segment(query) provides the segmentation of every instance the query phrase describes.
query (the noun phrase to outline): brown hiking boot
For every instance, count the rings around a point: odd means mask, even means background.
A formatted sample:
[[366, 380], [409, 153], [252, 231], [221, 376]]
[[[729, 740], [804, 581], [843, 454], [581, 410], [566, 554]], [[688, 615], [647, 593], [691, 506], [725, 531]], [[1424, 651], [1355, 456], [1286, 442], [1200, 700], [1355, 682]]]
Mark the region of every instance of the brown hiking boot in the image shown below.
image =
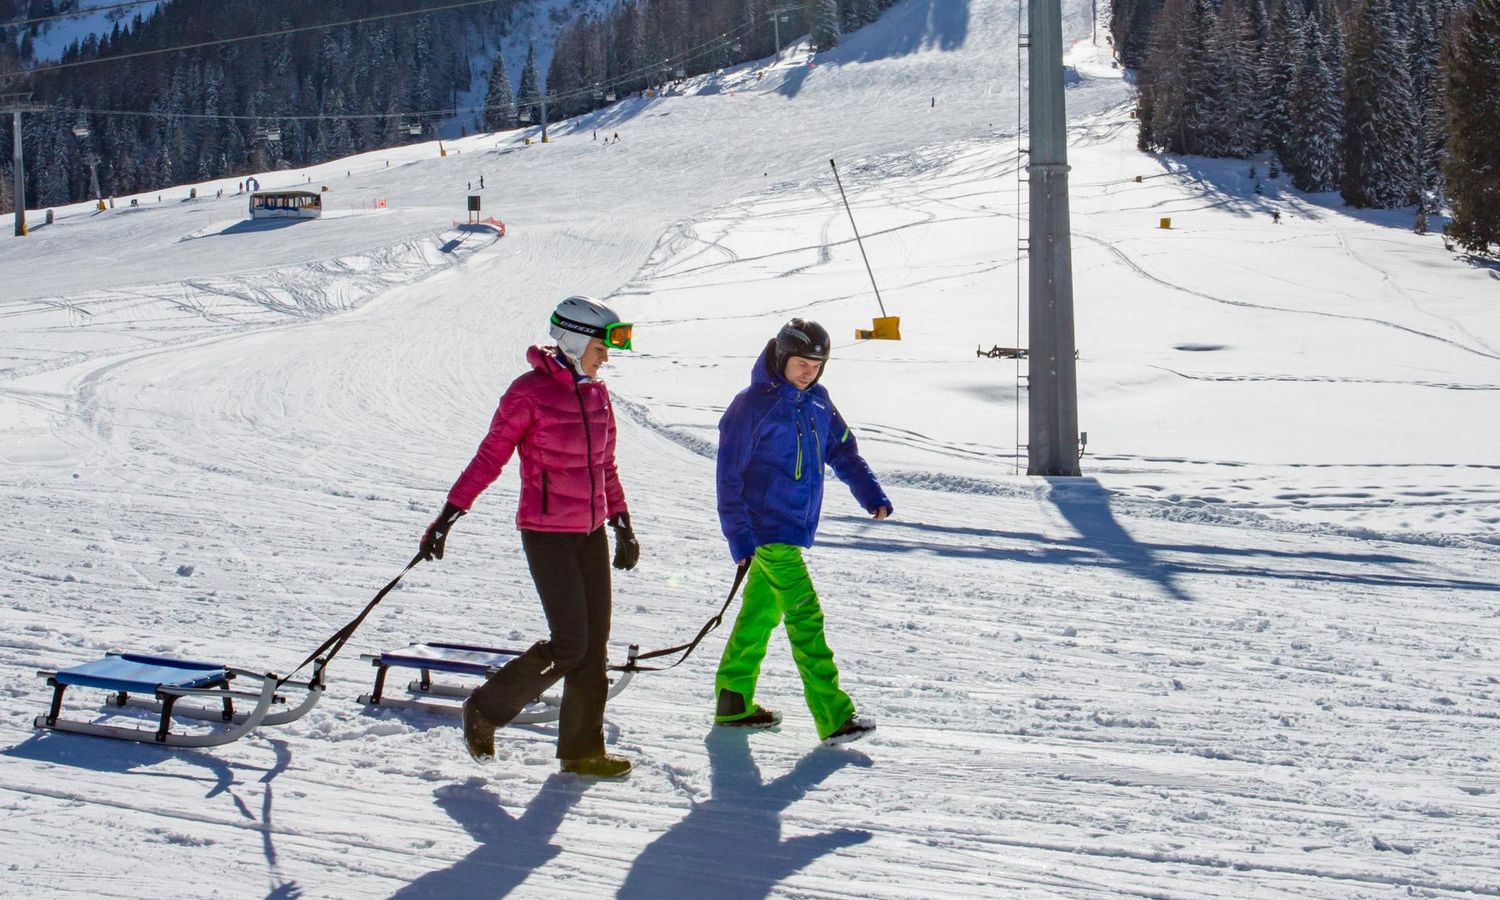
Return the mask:
[[874, 719], [866, 716], [856, 715], [851, 715], [847, 721], [822, 741], [826, 745], [834, 745], [846, 743], [860, 739], [873, 732], [877, 728]]
[[744, 697], [738, 693], [727, 689], [721, 689], [718, 698], [715, 719], [715, 724], [724, 726], [754, 728], [770, 728], [780, 724], [782, 718], [780, 713], [755, 704], [751, 708], [747, 709]]
[[565, 759], [561, 761], [561, 771], [587, 778], [606, 779], [621, 779], [627, 776], [632, 769], [632, 764], [628, 758], [606, 754], [574, 759]]
[[783, 719], [779, 712], [762, 707], [757, 704], [751, 712], [737, 717], [727, 718], [716, 716], [715, 721], [715, 726], [730, 727], [755, 728], [759, 729], [776, 727]]
[[462, 727], [464, 739], [469, 755], [478, 762], [493, 758], [495, 754], [494, 739], [496, 728], [473, 704], [471, 698], [464, 701], [462, 708]]

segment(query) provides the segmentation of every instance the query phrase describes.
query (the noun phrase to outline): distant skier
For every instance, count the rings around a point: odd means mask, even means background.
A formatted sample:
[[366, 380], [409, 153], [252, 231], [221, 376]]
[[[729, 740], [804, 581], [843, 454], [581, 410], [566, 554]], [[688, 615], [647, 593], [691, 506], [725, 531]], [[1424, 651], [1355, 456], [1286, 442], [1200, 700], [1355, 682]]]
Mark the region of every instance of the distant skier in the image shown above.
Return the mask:
[[483, 175], [481, 175], [479, 180], [481, 189], [485, 189], [485, 180]]
[[616, 426], [608, 391], [597, 375], [612, 349], [631, 349], [631, 327], [598, 300], [574, 295], [563, 301], [549, 319], [556, 346], [533, 346], [526, 355], [533, 369], [514, 380], [502, 397], [485, 439], [450, 491], [444, 509], [421, 538], [423, 559], [443, 559], [447, 534], [518, 449], [521, 457], [521, 493], [516, 521], [529, 568], [549, 624], [550, 639], [537, 642], [479, 687], [463, 705], [463, 735], [470, 754], [477, 759], [494, 756], [494, 733], [559, 680], [563, 679], [557, 752], [563, 771], [590, 777], [619, 778], [631, 771], [630, 760], [606, 753], [602, 726], [608, 689], [607, 650], [611, 617], [610, 548], [603, 527], [607, 520], [616, 534], [615, 569], [633, 569], [640, 554], [615, 464]]
[[771, 631], [783, 620], [820, 739], [834, 744], [856, 739], [875, 729], [874, 720], [857, 714], [853, 702], [839, 686], [838, 671], [824, 633], [824, 617], [800, 549], [813, 544], [822, 503], [825, 462], [849, 486], [859, 504], [877, 520], [887, 518], [894, 508], [858, 450], [856, 440], [819, 381], [830, 352], [829, 334], [818, 323], [794, 317], [769, 342], [752, 369], [750, 386], [736, 396], [719, 422], [720, 438], [717, 467], [719, 516], [734, 561], [748, 569], [742, 607], [724, 650], [715, 680], [717, 725], [765, 728], [779, 724], [781, 715], [755, 703], [755, 688]]
[[1281, 213], [1278, 211], [1273, 211], [1272, 214], [1273, 224], [1281, 224]]

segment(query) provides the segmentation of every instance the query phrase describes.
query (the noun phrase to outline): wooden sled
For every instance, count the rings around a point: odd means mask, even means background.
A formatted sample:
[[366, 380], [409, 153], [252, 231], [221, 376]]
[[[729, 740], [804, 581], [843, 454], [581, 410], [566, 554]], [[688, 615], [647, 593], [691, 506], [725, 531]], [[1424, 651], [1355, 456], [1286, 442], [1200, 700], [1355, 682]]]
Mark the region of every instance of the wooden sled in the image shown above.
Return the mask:
[[[371, 693], [360, 695], [359, 702], [371, 706], [417, 709], [452, 715], [461, 715], [462, 703], [479, 684], [439, 683], [433, 680], [434, 671], [486, 679], [524, 651], [446, 643], [413, 643], [403, 649], [378, 654], [364, 654], [360, 658], [369, 660], [376, 669], [375, 681]], [[558, 694], [548, 693], [539, 698], [512, 720], [513, 725], [556, 721], [560, 713]], [[639, 646], [631, 644], [626, 665], [610, 667], [612, 675], [607, 698], [613, 698], [626, 688], [632, 677]], [[408, 683], [406, 697], [389, 697], [384, 694], [387, 675], [391, 668], [417, 669], [420, 677]]]
[[[218, 664], [142, 654], [112, 653], [104, 658], [54, 672], [38, 672], [54, 690], [49, 713], [35, 718], [34, 728], [183, 747], [207, 747], [233, 742], [261, 725], [281, 725], [305, 715], [321, 698], [325, 689], [322, 680], [324, 661], [318, 660], [308, 681], [280, 683], [275, 674], [262, 674]], [[139, 708], [157, 713], [158, 719], [155, 729], [65, 719], [62, 715], [62, 697], [69, 686], [111, 691], [113, 706]], [[208, 732], [172, 732], [173, 717], [216, 723]], [[273, 707], [286, 704], [286, 698], [276, 691], [284, 686], [305, 691], [299, 704], [273, 712]], [[252, 690], [235, 690], [231, 684], [237, 679], [256, 682]], [[236, 710], [235, 700], [249, 701], [250, 709]], [[193, 702], [178, 704], [182, 700], [211, 702], [207, 707]]]

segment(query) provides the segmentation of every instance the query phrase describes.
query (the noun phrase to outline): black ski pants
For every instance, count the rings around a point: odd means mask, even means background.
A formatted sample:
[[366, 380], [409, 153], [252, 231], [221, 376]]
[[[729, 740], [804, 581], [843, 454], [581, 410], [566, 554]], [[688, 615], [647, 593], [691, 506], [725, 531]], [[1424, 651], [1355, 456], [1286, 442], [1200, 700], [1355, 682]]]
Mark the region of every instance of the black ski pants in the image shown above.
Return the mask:
[[499, 671], [474, 692], [471, 701], [484, 718], [497, 726], [504, 726], [559, 679], [563, 680], [557, 750], [560, 759], [580, 759], [604, 753], [603, 719], [608, 690], [607, 649], [611, 620], [611, 577], [608, 542], [602, 526], [589, 534], [521, 531], [523, 549], [548, 622], [550, 639], [538, 642]]

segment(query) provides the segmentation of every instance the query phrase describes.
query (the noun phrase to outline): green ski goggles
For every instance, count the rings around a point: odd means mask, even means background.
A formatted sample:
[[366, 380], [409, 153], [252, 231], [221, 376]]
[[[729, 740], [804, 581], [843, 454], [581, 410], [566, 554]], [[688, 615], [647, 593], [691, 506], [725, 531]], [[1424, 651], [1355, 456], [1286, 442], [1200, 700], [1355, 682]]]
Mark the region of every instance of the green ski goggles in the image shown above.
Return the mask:
[[612, 324], [606, 327], [602, 340], [608, 348], [620, 350], [632, 350], [632, 336], [633, 324], [622, 322]]

